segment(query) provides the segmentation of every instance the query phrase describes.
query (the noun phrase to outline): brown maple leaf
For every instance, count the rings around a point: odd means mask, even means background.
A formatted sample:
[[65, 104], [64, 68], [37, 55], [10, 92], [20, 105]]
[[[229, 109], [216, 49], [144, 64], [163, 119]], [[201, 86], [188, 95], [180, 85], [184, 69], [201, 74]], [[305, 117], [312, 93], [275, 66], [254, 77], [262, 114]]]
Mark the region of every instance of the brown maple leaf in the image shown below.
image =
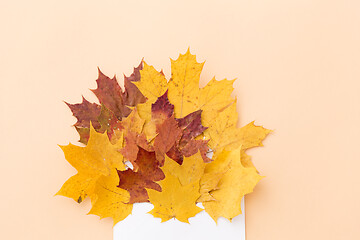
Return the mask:
[[82, 128], [89, 128], [90, 126], [90, 120], [95, 128], [99, 128], [100, 127], [100, 123], [98, 121], [97, 117], [99, 116], [101, 109], [100, 105], [99, 105], [95, 103], [91, 103], [88, 101], [83, 97], [82, 98], [82, 103], [72, 104], [65, 102], [72, 112], [74, 117], [78, 120], [77, 121], [74, 125], [75, 127]]
[[168, 91], [166, 91], [162, 96], [158, 98], [154, 104], [152, 104], [151, 111], [152, 116], [152, 120], [157, 124], [161, 124], [164, 120], [170, 118], [174, 113], [174, 105], [169, 102], [168, 97]]
[[[104, 133], [106, 130], [110, 141], [117, 140], [119, 136], [115, 134], [118, 133], [124, 128], [121, 121], [117, 119], [117, 118], [113, 112], [107, 108], [102, 104], [101, 107], [100, 114], [95, 118], [88, 121], [89, 124], [92, 123], [95, 130], [100, 133]], [[88, 127], [79, 127], [75, 125], [75, 127], [78, 132], [80, 136], [80, 138], [79, 142], [86, 144], [87, 144], [90, 134], [90, 128]], [[85, 126], [87, 125], [83, 125], [81, 126]]]
[[123, 97], [125, 105], [130, 106], [135, 106], [138, 104], [147, 102], [145, 97], [139, 90], [135, 85], [133, 82], [137, 82], [140, 81], [141, 76], [139, 71], [143, 69], [143, 61], [141, 61], [138, 67], [134, 68], [134, 70], [132, 74], [128, 77], [127, 78], [124, 74], [124, 86], [125, 90], [123, 94]]
[[139, 167], [136, 162], [136, 160], [138, 157], [139, 148], [141, 148], [147, 151], [152, 152], [154, 151], [153, 147], [148, 143], [145, 135], [143, 134], [136, 133], [131, 131], [128, 131], [124, 137], [125, 143], [125, 147], [120, 150], [120, 152], [125, 158], [127, 160], [131, 162], [133, 166], [133, 171], [137, 171]]
[[168, 156], [180, 164], [182, 164], [184, 156], [189, 157], [195, 154], [200, 151], [202, 157], [205, 163], [212, 161], [206, 155], [209, 149], [207, 145], [208, 140], [196, 140], [194, 139], [207, 129], [206, 127], [202, 126], [201, 121], [201, 116], [202, 110], [199, 110], [189, 114], [183, 118], [177, 119], [178, 125], [181, 130], [182, 130], [182, 134], [180, 138], [171, 149], [167, 152], [167, 156]]
[[116, 139], [116, 133], [121, 131], [124, 127], [122, 123], [115, 115], [115, 114], [104, 105], [102, 103], [100, 115], [98, 117], [98, 121], [100, 124], [100, 128], [95, 130], [101, 133], [103, 133], [106, 131], [110, 141], [115, 137], [115, 141]]
[[[209, 148], [207, 145], [208, 141], [202, 140], [195, 140], [195, 138], [208, 128], [201, 125], [201, 117], [202, 109], [189, 114], [183, 118], [176, 119], [177, 124], [173, 123], [169, 120], [174, 113], [174, 105], [169, 102], [166, 91], [152, 106], [152, 120], [156, 125], [158, 135], [155, 137], [154, 147], [158, 159], [162, 165], [164, 153], [180, 164], [182, 164], [184, 156], [189, 157], [199, 151], [205, 163], [211, 161], [206, 155]], [[169, 128], [169, 134], [166, 133], [166, 128], [174, 127], [174, 133]], [[164, 125], [165, 121], [169, 121], [168, 123]], [[176, 129], [180, 129], [180, 135], [178, 135], [179, 131]]]
[[174, 145], [180, 139], [181, 135], [181, 130], [178, 126], [178, 124], [174, 117], [174, 115], [171, 116], [171, 117], [163, 121], [163, 123], [156, 126], [156, 130], [158, 134], [155, 138], [154, 143], [154, 148], [156, 155], [156, 157], [162, 167], [163, 163], [164, 165], [165, 155]]
[[135, 171], [130, 168], [124, 171], [118, 171], [119, 179], [120, 179], [118, 187], [127, 190], [130, 194], [130, 198], [129, 203], [144, 202], [148, 202], [148, 195], [146, 189], [153, 189], [161, 192], [161, 186], [155, 181], [159, 181], [165, 178], [165, 176], [163, 172], [160, 168], [159, 162], [157, 160], [154, 152], [149, 152], [143, 149], [144, 148], [139, 148], [138, 154], [135, 162], [138, 167], [138, 171]]
[[129, 115], [131, 111], [125, 104], [123, 97], [123, 93], [121, 88], [118, 83], [116, 77], [110, 78], [105, 75], [101, 72], [98, 67], [98, 73], [99, 75], [97, 81], [96, 79], [97, 85], [97, 89], [92, 90], [99, 100], [101, 104], [104, 104], [108, 109], [112, 111], [119, 120]]

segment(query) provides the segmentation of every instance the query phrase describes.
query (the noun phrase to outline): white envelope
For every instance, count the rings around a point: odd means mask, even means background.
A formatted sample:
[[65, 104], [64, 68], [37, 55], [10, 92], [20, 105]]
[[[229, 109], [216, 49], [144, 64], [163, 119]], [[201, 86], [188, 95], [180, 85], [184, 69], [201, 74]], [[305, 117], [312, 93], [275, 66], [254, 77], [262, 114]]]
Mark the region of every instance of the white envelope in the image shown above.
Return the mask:
[[245, 240], [245, 216], [244, 197], [241, 203], [242, 214], [234, 218], [231, 222], [224, 218], [220, 218], [217, 225], [208, 214], [204, 211], [189, 219], [190, 224], [184, 223], [174, 219], [161, 223], [161, 219], [155, 218], [150, 214], [147, 213], [154, 207], [149, 203], [144, 203], [134, 204], [132, 214], [130, 215], [124, 220], [116, 224], [114, 228], [114, 240], [152, 240], [200, 240], [204, 239], [209, 240], [223, 240], [230, 239]]

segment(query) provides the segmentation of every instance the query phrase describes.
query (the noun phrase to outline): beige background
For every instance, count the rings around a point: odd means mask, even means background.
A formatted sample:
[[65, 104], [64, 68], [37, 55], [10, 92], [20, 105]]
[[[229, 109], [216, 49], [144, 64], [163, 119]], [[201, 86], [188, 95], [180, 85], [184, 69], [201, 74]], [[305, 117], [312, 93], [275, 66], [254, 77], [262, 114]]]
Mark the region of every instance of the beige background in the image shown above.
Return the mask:
[[168, 57], [175, 58], [190, 46], [200, 61], [207, 60], [201, 78], [204, 85], [214, 74], [218, 78], [239, 78], [235, 85], [241, 126], [253, 120], [276, 131], [265, 142], [265, 148], [250, 151], [261, 174], [267, 176], [246, 200], [247, 240], [281, 239], [360, 239], [359, 217], [360, 213], [359, 146], [360, 124], [360, 1], [311, 0], [157, 1], [6, 1], [0, 0], [0, 86], [1, 126], [0, 155], [1, 161], [0, 190], [0, 239], [112, 239], [112, 224], [110, 219], [99, 221], [97, 216], [86, 216], [90, 203], [79, 206], [70, 199], [53, 196], [65, 180], [75, 172], [65, 160], [58, 145], [77, 141], [77, 133], [71, 126], [75, 121], [63, 100], [73, 103], [80, 102], [82, 94], [90, 100], [96, 100], [88, 88], [96, 88], [97, 65], [108, 75], [117, 74], [122, 82], [122, 73], [129, 74], [142, 58], [159, 69], [163, 68], [166, 76], [170, 76], [170, 62]]

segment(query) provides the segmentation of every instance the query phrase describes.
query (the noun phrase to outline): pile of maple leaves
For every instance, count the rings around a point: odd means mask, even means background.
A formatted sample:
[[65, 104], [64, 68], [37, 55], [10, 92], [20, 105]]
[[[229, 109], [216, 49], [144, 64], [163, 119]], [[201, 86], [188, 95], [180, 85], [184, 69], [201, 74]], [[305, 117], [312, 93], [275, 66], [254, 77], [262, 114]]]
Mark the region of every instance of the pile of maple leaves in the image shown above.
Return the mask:
[[[130, 215], [134, 203], [150, 202], [155, 206], [150, 213], [164, 221], [174, 218], [187, 223], [189, 218], [204, 210], [216, 221], [220, 216], [230, 220], [241, 213], [240, 203], [243, 196], [251, 192], [261, 178], [245, 151], [253, 147], [262, 146], [262, 141], [271, 131], [259, 126], [255, 126], [253, 122], [241, 128], [237, 128], [236, 100], [231, 97], [233, 81], [225, 80], [218, 81], [214, 78], [203, 88], [199, 89], [199, 78], [204, 64], [196, 62], [196, 56], [187, 51], [184, 55], [180, 54], [178, 60], [171, 60], [171, 78], [168, 82], [163, 73], [142, 61], [130, 77], [124, 77], [125, 92], [121, 89], [116, 79], [107, 77], [99, 69], [99, 76], [97, 80], [97, 89], [92, 90], [102, 104], [91, 103], [84, 99], [80, 104], [68, 104], [77, 121], [74, 125], [80, 136], [80, 142], [87, 146], [82, 147], [71, 144], [61, 147], [67, 161], [79, 172], [67, 180], [57, 194], [71, 198], [80, 203], [87, 197], [91, 198], [92, 208], [89, 213], [98, 215], [102, 218], [112, 217], [115, 224]], [[203, 209], [197, 206], [196, 203], [202, 203]]]

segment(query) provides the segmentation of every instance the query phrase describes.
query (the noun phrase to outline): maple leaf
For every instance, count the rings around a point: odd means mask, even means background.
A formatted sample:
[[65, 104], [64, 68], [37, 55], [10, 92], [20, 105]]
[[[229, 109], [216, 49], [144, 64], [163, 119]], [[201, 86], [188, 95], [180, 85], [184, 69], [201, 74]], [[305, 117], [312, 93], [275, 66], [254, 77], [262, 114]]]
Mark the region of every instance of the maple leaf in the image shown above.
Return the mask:
[[[147, 98], [147, 103], [150, 107], [151, 109], [151, 104], [152, 104], [167, 91], [168, 86], [167, 85], [167, 81], [163, 73], [162, 72], [158, 72], [154, 67], [149, 65], [145, 62], [144, 63], [143, 69], [140, 70], [140, 74], [141, 76], [140, 81], [133, 82], [144, 96]], [[146, 111], [150, 113], [150, 108], [149, 111]]]
[[84, 144], [86, 145], [89, 139], [90, 135], [90, 128], [84, 128], [76, 127], [75, 125], [75, 128], [78, 133], [80, 137], [79, 142]]
[[[100, 113], [95, 120], [97, 124], [94, 128], [97, 132], [102, 133], [107, 132], [109, 138], [112, 143], [117, 142], [118, 139], [121, 138], [122, 134], [123, 126], [121, 121], [117, 119], [117, 118], [112, 111], [107, 108], [102, 104]], [[75, 126], [75, 127], [78, 132], [80, 136], [80, 138], [79, 142], [83, 143], [86, 145], [88, 141], [90, 134], [90, 128], [86, 127], [79, 127]]]
[[211, 160], [206, 155], [209, 149], [207, 145], [208, 141], [206, 140], [195, 140], [195, 138], [205, 131], [207, 128], [201, 125], [201, 116], [202, 110], [198, 110], [198, 111], [191, 113], [183, 118], [177, 120], [179, 128], [182, 130], [182, 134], [180, 138], [172, 148], [167, 153], [167, 155], [180, 164], [182, 164], [183, 156], [187, 157], [191, 156], [200, 150], [202, 158], [203, 158], [204, 162], [210, 162]]
[[104, 218], [109, 217], [113, 218], [113, 223], [114, 225], [118, 222], [126, 218], [130, 213], [131, 215], [133, 204], [128, 204], [130, 197], [129, 192], [123, 189], [117, 187], [118, 181], [119, 183], [119, 178], [115, 169], [112, 169], [110, 176], [101, 176], [96, 183], [94, 190], [96, 196], [92, 197], [92, 207], [89, 213], [100, 216], [100, 219]]
[[134, 83], [135, 82], [139, 82], [141, 77], [140, 72], [143, 68], [143, 61], [141, 61], [138, 67], [134, 68], [134, 70], [132, 74], [128, 77], [127, 78], [124, 74], [124, 86], [125, 90], [123, 94], [123, 97], [125, 105], [130, 106], [135, 106], [138, 104], [144, 103], [146, 102], [146, 98], [145, 97], [139, 90]]
[[222, 151], [221, 153], [217, 154], [213, 157], [214, 161], [206, 165], [204, 172], [200, 180], [200, 191], [199, 191], [201, 195], [197, 201], [198, 202], [202, 202], [216, 200], [210, 193], [212, 191], [219, 189], [218, 185], [220, 181], [224, 175], [229, 169], [232, 158], [229, 157], [230, 152], [228, 151]]
[[177, 162], [171, 160], [170, 158], [166, 157], [165, 164], [164, 168], [171, 172], [173, 176], [177, 177], [182, 185], [187, 185], [191, 183], [197, 182], [200, 180], [204, 173], [205, 168], [205, 164], [200, 153], [200, 152], [197, 153], [189, 157], [185, 157], [183, 162], [180, 166]]
[[236, 110], [236, 104], [234, 103], [228, 107], [218, 114], [218, 117], [213, 119], [213, 120], [209, 125], [209, 127], [206, 132], [204, 132], [205, 137], [209, 140], [209, 146], [214, 152], [218, 151], [220, 152], [224, 149], [230, 151], [235, 149], [240, 146], [241, 142], [239, 136], [240, 129], [237, 128], [238, 116]]
[[103, 104], [114, 113], [119, 120], [129, 115], [131, 111], [125, 104], [124, 100], [122, 94], [123, 96], [122, 90], [117, 81], [116, 77], [110, 78], [105, 75], [98, 68], [98, 79], [96, 80], [97, 84], [97, 88], [91, 91], [96, 95], [99, 100], [101, 104]]
[[[162, 146], [160, 143], [163, 137], [170, 137], [172, 136], [165, 133], [156, 136], [154, 146], [156, 152], [157, 152], [159, 161], [162, 162], [164, 153], [180, 164], [182, 164], [183, 156], [189, 157], [194, 154], [199, 150], [200, 150], [204, 160], [206, 162], [211, 160], [205, 156], [208, 150], [207, 141], [201, 140], [195, 140], [195, 138], [201, 134], [207, 128], [201, 125], [201, 110], [192, 113], [180, 119], [176, 119], [177, 127], [174, 121], [167, 120], [174, 114], [174, 105], [169, 102], [166, 91], [162, 96], [160, 96], [152, 106], [152, 117], [150, 122], [156, 130], [154, 135], [165, 128], [163, 127], [164, 121], [171, 122], [175, 132], [170, 131], [176, 136], [170, 142], [168, 138], [163, 142], [167, 143], [167, 147]], [[181, 131], [180, 136], [174, 134], [179, 134], [178, 128]], [[168, 123], [167, 126], [172, 127]]]
[[87, 197], [85, 196], [90, 196], [94, 194], [94, 185], [99, 177], [103, 175], [108, 176], [112, 168], [116, 168], [121, 170], [125, 169], [125, 165], [123, 162], [123, 156], [117, 151], [122, 147], [122, 143], [120, 142], [114, 145], [110, 142], [106, 133], [103, 134], [96, 132], [92, 125], [90, 125], [90, 136], [89, 141], [86, 147], [81, 147], [71, 144], [64, 146], [60, 146], [64, 153], [66, 160], [79, 172], [72, 177], [65, 183], [57, 194], [72, 198], [79, 203]]
[[217, 223], [217, 219], [221, 216], [230, 220], [241, 213], [241, 201], [244, 195], [251, 193], [256, 185], [263, 177], [259, 176], [255, 168], [245, 168], [241, 163], [241, 147], [233, 151], [221, 153], [216, 159], [205, 167], [205, 173], [212, 173], [216, 172], [223, 175], [222, 176], [215, 189], [209, 192], [214, 199], [210, 201], [204, 201], [203, 205], [206, 211]]
[[78, 127], [82, 127], [89, 128], [90, 126], [90, 120], [95, 128], [97, 128], [101, 127], [100, 126], [99, 121], [98, 123], [97, 118], [99, 116], [101, 107], [97, 104], [95, 103], [91, 103], [88, 101], [83, 97], [82, 98], [82, 103], [74, 104], [70, 104], [66, 102], [65, 102], [72, 112], [77, 121], [74, 125], [74, 126]]
[[153, 151], [153, 148], [148, 143], [145, 135], [141, 133], [144, 125], [144, 120], [140, 118], [136, 107], [132, 112], [127, 118], [122, 121], [122, 125], [124, 129], [125, 133], [125, 147], [119, 151], [122, 153], [126, 160], [130, 161], [133, 165], [135, 172], [138, 166], [135, 161], [137, 157], [138, 153], [140, 147], [148, 151]]
[[174, 105], [169, 102], [167, 95], [168, 95], [168, 91], [166, 91], [163, 95], [158, 98], [157, 99], [153, 105], [152, 103], [151, 114], [152, 118], [150, 119], [156, 124], [154, 125], [158, 125], [164, 122], [164, 121], [172, 116], [174, 112]]
[[161, 188], [159, 184], [155, 182], [164, 179], [165, 176], [159, 166], [159, 163], [156, 159], [154, 152], [149, 152], [141, 148], [139, 148], [137, 159], [136, 158], [135, 162], [139, 169], [136, 172], [130, 168], [124, 171], [117, 171], [120, 179], [118, 187], [127, 190], [130, 194], [130, 198], [129, 203], [142, 202], [147, 202], [149, 197], [145, 188], [152, 189], [157, 191], [161, 191]]
[[133, 166], [133, 170], [136, 171], [138, 170], [138, 166], [136, 162], [136, 160], [138, 156], [139, 148], [142, 148], [147, 151], [153, 152], [154, 150], [152, 146], [148, 143], [145, 135], [132, 132], [133, 131], [128, 131], [125, 137], [125, 146], [124, 148], [120, 150], [125, 159], [131, 162]]
[[242, 161], [245, 166], [254, 166], [251, 162], [251, 158], [244, 153], [247, 149], [259, 146], [263, 146], [262, 142], [271, 131], [260, 126], [255, 126], [254, 121], [241, 128], [237, 128], [238, 115], [236, 111], [236, 107], [235, 102], [218, 114], [218, 117], [213, 120], [210, 124], [208, 129], [203, 133], [209, 141], [209, 145], [211, 149], [215, 152], [220, 152], [223, 150], [231, 151], [238, 148], [240, 146], [242, 146]]
[[196, 105], [198, 109], [203, 110], [202, 115], [202, 121], [205, 126], [209, 126], [209, 124], [212, 120], [218, 116], [218, 113], [222, 111], [232, 103], [234, 102], [234, 99], [230, 96], [234, 89], [233, 84], [235, 80], [230, 80], [224, 79], [219, 81], [214, 78], [204, 87], [200, 89], [199, 99]]
[[74, 117], [78, 120], [77, 121], [74, 125], [80, 136], [80, 142], [86, 144], [88, 140], [89, 136], [89, 132], [90, 122], [91, 121], [93, 125], [96, 129], [100, 128], [100, 124], [98, 121], [98, 117], [101, 111], [101, 107], [97, 104], [95, 103], [91, 103], [88, 101], [83, 97], [82, 98], [82, 103], [74, 104], [70, 104], [66, 102], [65, 102], [72, 112]]
[[141, 119], [138, 113], [137, 108], [135, 108], [128, 117], [123, 120], [122, 123], [124, 130], [129, 131], [141, 133], [142, 131], [145, 120]]
[[[147, 190], [150, 202], [155, 206], [149, 213], [158, 218], [161, 218], [162, 222], [168, 221], [172, 218], [175, 218], [182, 222], [189, 223], [187, 219], [204, 210], [196, 206], [195, 202], [199, 197], [199, 181], [197, 176], [191, 180], [185, 179], [187, 174], [195, 173], [195, 176], [197, 171], [191, 171], [191, 162], [183, 167], [179, 167], [172, 165], [177, 163], [167, 158], [167, 160], [162, 168], [166, 178], [158, 183], [163, 190], [160, 192], [150, 189]], [[198, 154], [196, 164], [200, 165], [204, 164]], [[177, 177], [172, 174], [174, 167], [178, 169]], [[182, 185], [179, 179], [180, 177], [184, 183], [191, 183], [184, 185]], [[201, 173], [201, 166], [200, 171]]]
[[100, 124], [100, 128], [95, 130], [101, 133], [102, 133], [106, 132], [111, 142], [117, 142], [121, 137], [121, 133], [124, 128], [123, 123], [120, 121], [118, 119], [112, 111], [105, 107], [105, 105], [101, 105], [101, 111], [99, 116], [98, 117], [98, 121]]
[[162, 124], [158, 125], [157, 126], [157, 131], [158, 135], [156, 137], [154, 141], [154, 148], [156, 155], [156, 157], [162, 167], [163, 164], [165, 159], [165, 155], [173, 146], [179, 139], [181, 136], [181, 131], [176, 120], [175, 120], [173, 114], [171, 117], [165, 120]]
[[171, 78], [168, 85], [169, 91], [169, 97], [170, 101], [176, 106], [175, 111], [175, 116], [179, 118], [183, 117], [197, 110], [199, 110], [196, 105], [196, 97], [198, 97], [200, 92], [199, 87], [200, 74], [202, 70], [204, 63], [197, 63], [195, 55], [191, 55], [189, 48], [187, 53], [183, 55], [180, 54], [179, 58], [176, 60], [171, 60]]
[[199, 82], [200, 76], [204, 63], [198, 63], [196, 60], [196, 56], [191, 54], [189, 49], [185, 54], [181, 54], [177, 60], [171, 60], [171, 72], [172, 76], [169, 82], [169, 101], [175, 105], [175, 117], [180, 118], [198, 110], [203, 110], [202, 117], [202, 121], [205, 126], [208, 126], [208, 122], [212, 120], [216, 115], [234, 101], [231, 96], [230, 96], [234, 88], [232, 87], [234, 80], [225, 80], [218, 81], [214, 78], [203, 88], [199, 89]]
[[60, 195], [68, 197], [73, 199], [77, 202], [80, 203], [89, 195], [93, 195], [95, 190], [94, 189], [99, 176], [90, 176], [87, 174], [80, 174], [78, 173], [67, 180], [56, 194], [56, 195]]

